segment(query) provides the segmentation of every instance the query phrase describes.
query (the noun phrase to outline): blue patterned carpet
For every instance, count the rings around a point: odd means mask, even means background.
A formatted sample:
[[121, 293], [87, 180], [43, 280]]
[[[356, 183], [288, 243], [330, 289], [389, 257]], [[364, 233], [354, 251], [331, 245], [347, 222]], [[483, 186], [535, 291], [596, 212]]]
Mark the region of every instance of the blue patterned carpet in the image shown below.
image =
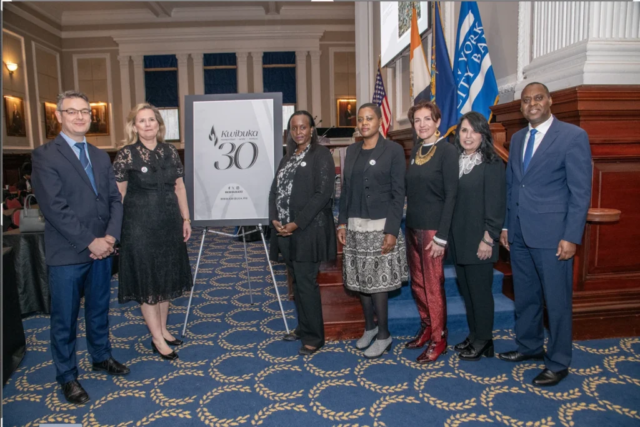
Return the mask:
[[[463, 363], [451, 351], [431, 367], [413, 363], [420, 351], [406, 351], [402, 345], [409, 337], [395, 337], [393, 352], [380, 359], [367, 362], [351, 341], [329, 343], [313, 357], [298, 357], [299, 342], [282, 342], [283, 324], [261, 242], [248, 244], [255, 305], [251, 305], [242, 243], [210, 234], [207, 239], [193, 303], [186, 342], [178, 351], [180, 360], [168, 363], [153, 355], [149, 347], [150, 337], [137, 304], [118, 305], [116, 296], [117, 279], [113, 283], [110, 317], [114, 357], [132, 368], [127, 377], [110, 377], [92, 372], [85, 344], [84, 322], [80, 323], [78, 352], [82, 383], [92, 400], [81, 408], [66, 403], [57, 385], [49, 347], [49, 316], [37, 315], [23, 320], [29, 345], [27, 355], [4, 389], [4, 426], [36, 426], [42, 423], [77, 423], [86, 426], [259, 426], [445, 426], [501, 424], [512, 426], [640, 426], [640, 338], [614, 339], [574, 343], [574, 360], [570, 376], [554, 389], [536, 389], [529, 383], [543, 365], [536, 363], [509, 364], [494, 358], [477, 363]], [[176, 336], [184, 320], [188, 296], [173, 301], [169, 322]], [[496, 330], [496, 351], [514, 349], [513, 333], [509, 330]], [[195, 229], [189, 248], [194, 266], [201, 234]], [[276, 265], [280, 293], [286, 293], [283, 265]], [[293, 302], [285, 301], [290, 327], [295, 326]], [[450, 337], [451, 344], [465, 337], [460, 332]]]

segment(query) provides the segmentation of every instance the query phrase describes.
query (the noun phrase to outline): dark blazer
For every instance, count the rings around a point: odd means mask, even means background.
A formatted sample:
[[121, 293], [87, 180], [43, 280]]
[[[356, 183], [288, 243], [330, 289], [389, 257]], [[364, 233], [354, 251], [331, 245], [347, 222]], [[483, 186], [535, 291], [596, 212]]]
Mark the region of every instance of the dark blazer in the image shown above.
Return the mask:
[[[490, 163], [483, 163], [474, 167], [471, 172], [460, 177], [452, 222], [450, 244], [455, 263], [463, 265], [490, 263], [496, 262], [498, 258], [498, 241], [504, 220], [506, 203], [505, 182], [505, 167], [501, 159]], [[484, 235], [486, 230], [495, 242], [491, 258], [486, 260], [480, 260], [477, 255], [478, 247]]]
[[[522, 160], [527, 127], [514, 134], [511, 140], [510, 154], [506, 174], [507, 196], [507, 213], [505, 221], [505, 228], [514, 230], [517, 216], [519, 216], [524, 241], [530, 248], [557, 248], [561, 239], [580, 245], [585, 225], [587, 213], [590, 205], [592, 181], [592, 166], [591, 153], [587, 133], [579, 127], [560, 121], [556, 117], [533, 156], [526, 172], [523, 172]], [[509, 243], [513, 242], [514, 233], [508, 233]]]
[[[375, 165], [367, 164], [364, 173], [365, 183], [370, 183], [364, 190], [367, 200], [368, 211], [372, 219], [381, 219], [386, 218], [384, 233], [398, 237], [403, 214], [405, 194], [405, 174], [406, 166], [403, 148], [398, 143], [385, 139], [381, 134], [376, 146], [370, 156], [370, 162], [375, 161]], [[347, 148], [343, 174], [343, 179], [339, 210], [339, 224], [348, 224], [349, 202], [351, 198], [350, 178], [354, 164], [363, 146], [363, 141], [352, 144]]]
[[38, 200], [39, 207], [45, 218], [45, 251], [47, 264], [55, 266], [77, 264], [91, 262], [88, 246], [96, 238], [101, 238], [108, 234], [119, 240], [121, 229], [123, 209], [112, 166], [108, 154], [88, 143], [87, 150], [92, 166], [98, 195], [96, 196], [88, 177], [75, 153], [62, 136], [58, 135], [55, 139], [35, 149], [32, 155], [32, 180], [33, 190]]
[[[331, 153], [328, 148], [318, 144], [314, 144], [304, 158], [305, 167], [301, 165], [296, 169], [289, 206], [291, 222], [295, 222], [298, 227], [289, 238], [290, 246], [289, 252], [292, 260], [302, 262], [316, 262], [333, 260], [337, 257], [336, 234], [332, 208], [332, 199], [335, 182], [335, 164]], [[279, 249], [277, 232], [272, 224], [272, 220], [280, 220], [276, 209], [277, 183], [277, 171], [269, 195], [269, 221], [271, 230], [270, 258], [277, 262]], [[287, 159], [285, 155], [279, 164], [278, 171], [286, 165]]]

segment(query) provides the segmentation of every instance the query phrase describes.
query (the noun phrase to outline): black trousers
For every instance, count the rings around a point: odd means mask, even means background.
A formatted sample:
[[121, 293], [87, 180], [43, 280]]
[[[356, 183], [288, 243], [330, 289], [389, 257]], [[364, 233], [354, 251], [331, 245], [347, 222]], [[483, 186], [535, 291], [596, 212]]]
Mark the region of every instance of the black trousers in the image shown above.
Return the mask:
[[293, 280], [294, 298], [298, 320], [298, 325], [295, 329], [295, 333], [300, 336], [303, 344], [314, 347], [320, 347], [324, 345], [324, 331], [320, 290], [317, 281], [318, 271], [319, 273], [320, 262], [301, 262], [290, 259], [289, 242], [289, 238], [278, 237], [278, 241], [279, 249], [282, 254], [289, 273]]
[[493, 269], [493, 263], [480, 264], [462, 265], [456, 264], [455, 268], [460, 289], [464, 300], [470, 333], [469, 338], [472, 343], [484, 342], [492, 339], [492, 333], [494, 317], [494, 301], [492, 293]]

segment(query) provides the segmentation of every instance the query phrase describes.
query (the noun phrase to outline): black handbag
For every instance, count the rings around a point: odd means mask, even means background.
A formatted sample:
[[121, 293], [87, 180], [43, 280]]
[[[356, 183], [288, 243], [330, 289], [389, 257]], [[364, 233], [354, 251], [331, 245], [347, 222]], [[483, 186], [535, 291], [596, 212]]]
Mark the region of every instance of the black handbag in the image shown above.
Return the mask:
[[36, 198], [31, 194], [25, 198], [24, 207], [20, 212], [20, 222], [19, 226], [20, 232], [43, 232], [45, 228], [45, 221], [44, 217], [39, 209], [31, 208], [31, 200]]

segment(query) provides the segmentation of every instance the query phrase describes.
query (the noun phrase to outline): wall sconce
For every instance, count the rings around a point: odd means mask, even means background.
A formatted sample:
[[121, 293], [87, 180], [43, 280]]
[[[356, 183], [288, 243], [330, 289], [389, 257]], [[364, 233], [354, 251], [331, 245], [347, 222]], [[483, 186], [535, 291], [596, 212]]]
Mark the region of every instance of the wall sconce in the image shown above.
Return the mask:
[[18, 69], [18, 64], [10, 62], [4, 62], [5, 65], [9, 72], [10, 76], [12, 76], [14, 72]]

